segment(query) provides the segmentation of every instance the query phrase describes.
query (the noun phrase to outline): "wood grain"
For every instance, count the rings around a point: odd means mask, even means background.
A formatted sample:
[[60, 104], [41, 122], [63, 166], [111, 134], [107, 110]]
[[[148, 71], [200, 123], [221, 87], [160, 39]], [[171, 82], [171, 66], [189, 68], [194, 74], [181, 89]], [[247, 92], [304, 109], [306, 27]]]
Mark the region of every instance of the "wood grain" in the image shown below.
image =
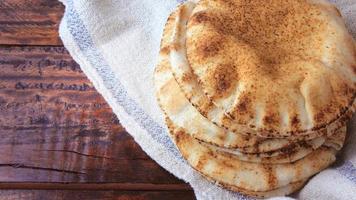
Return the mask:
[[186, 184], [164, 184], [142, 183], [53, 183], [55, 182], [47, 183], [23, 182], [2, 182], [0, 185], [0, 189], [18, 189], [16, 190], [22, 189], [26, 190], [29, 189], [52, 190], [58, 189], [61, 190], [117, 190], [138, 191], [191, 191], [191, 188]]
[[0, 195], [2, 200], [41, 200], [45, 199], [58, 200], [65, 200], [69, 199], [74, 200], [107, 200], [111, 199], [122, 200], [169, 200], [190, 200], [194, 199], [194, 195], [192, 191], [188, 192], [184, 191], [172, 191], [166, 192], [158, 191], [77, 191], [55, 190], [4, 190], [0, 191]]
[[58, 0], [0, 0], [0, 44], [13, 45], [62, 45], [61, 41], [58, 35], [58, 27], [64, 11], [64, 7]]
[[122, 127], [110, 108], [96, 91], [63, 47], [1, 47], [0, 52], [0, 109], [0, 148], [3, 152], [0, 161], [0, 182], [7, 182], [19, 181], [26, 182], [56, 182], [97, 183], [103, 182], [128, 183], [173, 184], [181, 184], [181, 182], [160, 167], [146, 155]]

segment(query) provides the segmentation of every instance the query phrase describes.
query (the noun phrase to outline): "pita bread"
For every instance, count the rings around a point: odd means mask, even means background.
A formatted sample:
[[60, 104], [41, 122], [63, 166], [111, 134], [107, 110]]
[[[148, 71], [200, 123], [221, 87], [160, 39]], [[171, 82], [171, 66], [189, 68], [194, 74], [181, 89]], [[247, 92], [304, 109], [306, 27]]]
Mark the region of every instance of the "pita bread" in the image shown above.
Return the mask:
[[[250, 137], [245, 135], [228, 131], [215, 125], [199, 113], [196, 109], [186, 98], [174, 78], [170, 69], [169, 55], [170, 49], [169, 37], [172, 33], [172, 27], [176, 17], [175, 13], [169, 17], [163, 36], [160, 54], [159, 63], [156, 69], [154, 80], [157, 93], [156, 95], [159, 101], [161, 108], [170, 119], [180, 126], [183, 127], [196, 138], [205, 142], [222, 147], [231, 148], [236, 148], [243, 152], [252, 153], [258, 153], [274, 151], [283, 148], [289, 148], [293, 143], [293, 147], [299, 147], [294, 145], [295, 141], [286, 139], [265, 139], [254, 136]], [[321, 140], [326, 140], [322, 137], [307, 141], [308, 145], [317, 148], [314, 144], [319, 144]]]
[[[284, 163], [293, 162], [307, 155], [319, 147], [325, 142], [325, 138], [321, 137], [308, 141], [301, 141], [298, 143], [282, 139], [265, 139], [261, 143], [259, 138], [252, 138], [242, 135], [223, 137], [226, 135], [237, 135], [221, 128], [212, 123], [202, 116], [195, 109], [186, 99], [169, 70], [167, 62], [162, 62], [163, 65], [158, 65], [156, 70], [155, 79], [157, 90], [157, 94], [161, 107], [169, 118], [178, 124], [194, 137], [207, 142], [201, 142], [208, 147], [215, 146], [209, 143], [217, 145], [230, 147], [230, 148], [213, 147], [218, 151], [233, 154], [241, 160], [252, 162], [273, 163]], [[236, 138], [233, 144], [236, 149], [231, 149], [229, 141], [223, 141], [222, 138], [232, 138], [232, 137]], [[244, 153], [249, 151], [249, 154]], [[216, 136], [218, 140], [215, 139]]]
[[217, 182], [209, 177], [206, 176], [202, 174], [207, 180], [209, 180], [219, 186], [222, 187], [226, 188], [230, 190], [238, 192], [242, 194], [254, 197], [261, 198], [267, 198], [279, 196], [287, 196], [285, 195], [291, 194], [296, 191], [303, 187], [307, 180], [305, 180], [289, 184], [280, 188], [274, 190], [262, 192], [250, 191], [240, 188], [237, 187], [232, 185], [228, 185], [223, 183]]
[[242, 161], [250, 162], [263, 163], [275, 164], [282, 163], [289, 163], [294, 162], [306, 156], [311, 153], [318, 148], [324, 143], [325, 139], [314, 140], [312, 143], [298, 143], [287, 148], [282, 149], [264, 153], [247, 153], [237, 150], [219, 147], [207, 143], [201, 142], [201, 144], [215, 151], [216, 152], [233, 156]]
[[[266, 152], [278, 150], [278, 149], [285, 148], [295, 143], [295, 141], [286, 139], [267, 139], [256, 137], [257, 136], [251, 137], [241, 134], [237, 134], [219, 127], [214, 124], [200, 114], [190, 103], [185, 97], [169, 69], [169, 62], [165, 61], [165, 58], [161, 57], [161, 63], [157, 66], [155, 74], [155, 85], [159, 102], [162, 109], [169, 118], [177, 124], [187, 130], [196, 138], [205, 142], [219, 146], [229, 148], [237, 148], [244, 152], [254, 153], [259, 152]], [[311, 146], [315, 146], [314, 143], [324, 143], [324, 137], [320, 137], [312, 140], [306, 141]], [[300, 141], [304, 143], [305, 141]]]
[[206, 146], [186, 133], [184, 129], [177, 127], [167, 118], [167, 124], [169, 128], [171, 136], [183, 156], [191, 166], [205, 176], [223, 185], [233, 186], [239, 192], [244, 192], [245, 190], [255, 192], [262, 192], [274, 190], [293, 183], [305, 180], [328, 166], [335, 161], [335, 157], [336, 149], [325, 147], [321, 147], [316, 150], [307, 156], [295, 162], [286, 164], [262, 164], [242, 161], [230, 155], [217, 152]]
[[356, 51], [352, 37], [348, 33], [336, 8], [332, 5], [325, 2], [295, 1], [280, 1], [274, 0], [253, 2], [242, 0], [201, 0], [195, 8], [193, 2], [180, 7], [176, 20], [172, 39], [173, 43], [170, 58], [175, 76], [186, 97], [197, 107], [201, 114], [217, 124], [234, 132], [265, 137], [281, 138], [285, 137], [309, 139], [332, 133], [344, 124], [350, 118], [356, 107], [354, 102], [355, 92]]
[[277, 164], [280, 163], [289, 163], [294, 162], [306, 156], [311, 153], [322, 145], [325, 146], [330, 147], [336, 150], [340, 150], [343, 146], [346, 135], [346, 125], [336, 131], [332, 136], [328, 137], [326, 141], [324, 139], [314, 140], [308, 143], [296, 143], [286, 148], [283, 148], [275, 151], [264, 153], [247, 153], [237, 150], [219, 147], [201, 142], [202, 145], [205, 145], [210, 148], [217, 152], [229, 154], [236, 157], [238, 159], [243, 161], [261, 163]]
[[[335, 155], [343, 146], [346, 133], [345, 122], [354, 111], [355, 79], [354, 72], [355, 56], [355, 47], [344, 42], [350, 38], [345, 30], [337, 9], [322, 0], [293, 2], [289, 0], [282, 2], [278, 0], [259, 1], [233, 0], [201, 0], [197, 5], [190, 2], [181, 5], [168, 19], [162, 39], [159, 63], [156, 68], [154, 78], [156, 93], [160, 105], [166, 116], [166, 121], [172, 139], [188, 163], [207, 179], [225, 188], [247, 195], [262, 198], [287, 195], [301, 188], [310, 177], [327, 167], [335, 161]], [[298, 19], [286, 15], [283, 19], [289, 20], [286, 26], [293, 22], [303, 31], [304, 15], [317, 14], [310, 26], [315, 28], [315, 23], [321, 26], [315, 37], [320, 37], [320, 49], [315, 43], [313, 35], [303, 36], [298, 47], [309, 47], [301, 56], [298, 49], [278, 52], [283, 44], [260, 43], [272, 48], [265, 51], [272, 55], [264, 55], [258, 42], [251, 41], [238, 34], [255, 34], [262, 37], [259, 32], [243, 31], [239, 23], [255, 22], [254, 9], [261, 11], [263, 16], [272, 18], [281, 14], [286, 10], [292, 10]], [[244, 59], [237, 69], [234, 64], [221, 69], [228, 61], [241, 62], [235, 58]], [[330, 110], [323, 110], [325, 105], [316, 95], [321, 95], [330, 106]], [[288, 33], [277, 32], [283, 38], [290, 39]], [[252, 83], [260, 82], [267, 85], [251, 87]], [[266, 3], [265, 7], [249, 5], [258, 2], [262, 5]], [[300, 83], [292, 82], [301, 77], [305, 78]], [[278, 116], [279, 120], [272, 119], [270, 114]], [[322, 83], [321, 89], [317, 89], [317, 83]], [[263, 92], [261, 88], [268, 89], [267, 84], [272, 88]], [[326, 26], [322, 26], [325, 20], [329, 20]], [[213, 49], [222, 44], [222, 49]], [[247, 29], [255, 25], [247, 24]], [[285, 97], [281, 94], [286, 88]], [[238, 12], [243, 16], [234, 16]], [[252, 78], [262, 77], [258, 81]], [[245, 107], [239, 106], [244, 101]], [[278, 58], [279, 52], [284, 56]], [[256, 38], [262, 41], [267, 38]], [[324, 48], [325, 44], [332, 49]], [[292, 77], [288, 73], [295, 72]], [[236, 17], [242, 20], [236, 22]], [[338, 42], [343, 43], [335, 47]], [[318, 77], [317, 70], [321, 70]]]

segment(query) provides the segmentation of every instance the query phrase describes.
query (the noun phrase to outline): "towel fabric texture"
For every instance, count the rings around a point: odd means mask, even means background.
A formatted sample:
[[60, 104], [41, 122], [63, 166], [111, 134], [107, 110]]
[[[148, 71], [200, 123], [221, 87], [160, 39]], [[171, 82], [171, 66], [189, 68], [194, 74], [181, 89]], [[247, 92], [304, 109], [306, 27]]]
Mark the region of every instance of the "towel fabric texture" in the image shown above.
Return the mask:
[[[189, 183], [194, 190], [197, 199], [252, 199], [240, 194], [223, 189], [209, 182], [191, 168], [182, 157], [170, 139], [164, 122], [163, 115], [157, 104], [154, 93], [153, 72], [157, 61], [161, 37], [166, 20], [169, 15], [182, 0], [67, 0], [61, 0], [65, 6], [65, 13], [60, 26], [60, 36], [65, 46], [95, 87], [103, 96], [118, 117], [121, 123], [148, 155], [164, 168], [177, 177]], [[343, 151], [338, 157], [338, 162], [328, 169], [314, 176], [302, 190], [292, 197], [299, 199], [339, 199], [356, 200], [356, 122], [355, 117], [349, 124], [348, 137]], [[356, 39], [356, 0], [333, 0], [342, 13], [352, 34]], [[274, 199], [291, 199], [291, 197], [279, 197]]]

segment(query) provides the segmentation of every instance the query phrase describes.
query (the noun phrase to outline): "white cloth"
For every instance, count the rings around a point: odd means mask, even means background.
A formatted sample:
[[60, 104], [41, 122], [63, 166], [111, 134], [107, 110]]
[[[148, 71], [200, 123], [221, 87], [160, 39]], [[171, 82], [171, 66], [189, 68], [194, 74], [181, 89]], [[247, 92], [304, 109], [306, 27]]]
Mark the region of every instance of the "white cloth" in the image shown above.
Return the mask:
[[[122, 124], [146, 153], [167, 170], [179, 178], [189, 183], [194, 189], [197, 199], [250, 199], [237, 193], [230, 192], [206, 181], [185, 162], [168, 136], [162, 113], [158, 106], [154, 95], [153, 72], [158, 56], [160, 42], [162, 33], [167, 17], [181, 1], [174, 0], [62, 0], [66, 7], [64, 16], [60, 26], [60, 35], [65, 46], [73, 57], [80, 65], [84, 72], [110, 105]], [[314, 177], [296, 197], [303, 199], [356, 199], [356, 137], [350, 139], [343, 155], [343, 160], [338, 164]], [[356, 29], [356, 0], [345, 0], [337, 2], [346, 18], [350, 29], [355, 37]], [[349, 133], [355, 133], [354, 129]]]

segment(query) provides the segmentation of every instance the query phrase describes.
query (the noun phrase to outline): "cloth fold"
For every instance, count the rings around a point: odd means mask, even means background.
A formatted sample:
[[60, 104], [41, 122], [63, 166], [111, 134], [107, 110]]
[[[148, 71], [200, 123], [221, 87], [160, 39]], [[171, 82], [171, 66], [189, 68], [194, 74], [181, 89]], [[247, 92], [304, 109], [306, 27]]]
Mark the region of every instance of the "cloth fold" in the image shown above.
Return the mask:
[[[164, 122], [163, 115], [157, 104], [154, 94], [153, 77], [153, 71], [157, 61], [161, 37], [166, 20], [169, 15], [182, 0], [74, 0], [62, 0], [66, 7], [64, 16], [60, 25], [60, 36], [65, 46], [95, 87], [103, 96], [120, 120], [122, 124], [147, 154], [165, 169], [191, 185], [194, 190], [197, 199], [251, 199], [239, 194], [221, 188], [207, 181], [191, 168], [182, 157], [170, 139]], [[349, 126], [349, 135], [345, 149], [339, 156], [339, 161], [329, 169], [315, 176], [294, 198], [305, 199], [356, 199], [356, 119]], [[356, 2], [352, 0], [333, 1], [339, 7], [347, 22], [348, 27], [351, 33], [356, 37]], [[290, 199], [288, 196], [274, 199]]]

